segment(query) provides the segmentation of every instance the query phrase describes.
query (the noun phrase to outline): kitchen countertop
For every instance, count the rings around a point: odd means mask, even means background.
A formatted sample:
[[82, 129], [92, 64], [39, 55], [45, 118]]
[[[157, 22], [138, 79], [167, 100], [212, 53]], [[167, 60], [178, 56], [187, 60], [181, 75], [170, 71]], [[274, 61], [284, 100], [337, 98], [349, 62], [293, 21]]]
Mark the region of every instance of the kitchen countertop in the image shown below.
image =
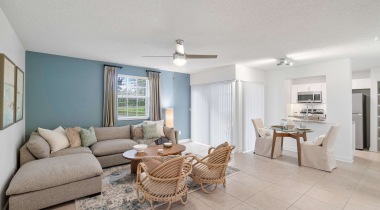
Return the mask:
[[[327, 124], [328, 122], [324, 120], [312, 120], [302, 119], [290, 117], [288, 119], [291, 119], [295, 122], [301, 122], [314, 123], [323, 124]], [[287, 119], [283, 119], [281, 120], [283, 121], [287, 121]]]

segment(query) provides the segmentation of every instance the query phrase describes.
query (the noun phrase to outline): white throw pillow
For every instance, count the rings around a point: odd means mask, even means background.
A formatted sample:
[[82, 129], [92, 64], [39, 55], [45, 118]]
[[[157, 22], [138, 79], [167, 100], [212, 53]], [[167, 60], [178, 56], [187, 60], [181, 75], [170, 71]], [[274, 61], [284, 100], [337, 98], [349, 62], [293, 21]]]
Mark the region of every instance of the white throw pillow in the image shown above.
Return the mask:
[[272, 130], [267, 128], [259, 128], [258, 131], [260, 137], [264, 138], [268, 136], [271, 136], [272, 134]]
[[157, 132], [162, 136], [160, 137], [165, 137], [164, 131], [163, 126], [164, 128], [164, 120], [161, 120], [157, 121], [145, 121], [142, 123], [148, 125], [153, 124], [157, 124]]
[[70, 143], [66, 135], [66, 131], [60, 126], [54, 130], [50, 130], [41, 128], [38, 128], [38, 132], [48, 143], [51, 149], [51, 153], [57, 152], [58, 151], [69, 147], [70, 145]]
[[313, 142], [314, 145], [321, 146], [325, 137], [325, 135], [321, 135], [317, 137], [316, 137]]

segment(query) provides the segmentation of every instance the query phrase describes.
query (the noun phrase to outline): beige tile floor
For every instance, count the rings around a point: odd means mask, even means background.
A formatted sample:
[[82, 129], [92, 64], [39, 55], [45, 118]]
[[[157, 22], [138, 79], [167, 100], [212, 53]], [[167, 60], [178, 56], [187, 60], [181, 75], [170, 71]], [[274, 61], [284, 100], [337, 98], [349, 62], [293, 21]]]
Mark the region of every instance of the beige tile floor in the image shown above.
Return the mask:
[[[338, 168], [331, 173], [305, 167], [299, 167], [297, 164], [297, 154], [293, 152], [284, 151], [282, 156], [273, 160], [250, 153], [244, 154], [235, 154], [232, 159], [230, 165], [240, 169], [240, 172], [228, 178], [226, 188], [219, 186], [216, 192], [212, 194], [205, 194], [201, 190], [190, 194], [186, 206], [178, 202], [172, 205], [172, 209], [191, 209], [195, 210], [220, 209], [249, 210], [247, 209], [270, 209], [279, 210], [283, 209], [294, 210], [327, 210], [331, 209], [364, 210], [380, 209], [380, 153], [374, 153], [362, 151], [356, 151], [353, 164], [338, 161]], [[193, 142], [185, 143], [188, 152], [204, 155], [207, 155], [207, 147]], [[70, 210], [75, 209], [74, 202], [70, 202], [54, 207], [54, 209], [61, 210]], [[168, 205], [164, 205], [156, 209], [165, 209]]]

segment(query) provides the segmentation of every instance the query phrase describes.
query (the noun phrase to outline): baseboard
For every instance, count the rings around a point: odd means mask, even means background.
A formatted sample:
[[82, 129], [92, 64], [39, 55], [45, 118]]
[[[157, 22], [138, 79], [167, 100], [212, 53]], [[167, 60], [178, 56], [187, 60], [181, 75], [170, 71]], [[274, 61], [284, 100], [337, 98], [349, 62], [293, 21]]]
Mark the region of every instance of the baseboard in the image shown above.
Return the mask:
[[192, 140], [190, 139], [182, 139], [178, 141], [180, 142], [178, 143], [183, 143], [192, 142]]
[[243, 151], [243, 153], [253, 153], [255, 151], [253, 150], [249, 150], [247, 151]]
[[[335, 155], [336, 160], [344, 162], [352, 163], [353, 162], [353, 158], [349, 158]], [[297, 152], [297, 148], [293, 147], [285, 147], [285, 145], [283, 149], [289, 151], [293, 152]]]

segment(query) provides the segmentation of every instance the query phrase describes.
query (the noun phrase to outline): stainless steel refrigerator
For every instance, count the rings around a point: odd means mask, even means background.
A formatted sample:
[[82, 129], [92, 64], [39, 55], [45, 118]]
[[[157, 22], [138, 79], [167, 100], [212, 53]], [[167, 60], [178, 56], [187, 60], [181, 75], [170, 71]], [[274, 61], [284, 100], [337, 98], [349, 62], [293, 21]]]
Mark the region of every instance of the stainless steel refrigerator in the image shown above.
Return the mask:
[[365, 142], [366, 136], [366, 132], [363, 132], [366, 130], [365, 109], [365, 98], [366, 96], [361, 93], [353, 93], [352, 96], [352, 119], [355, 123], [355, 148], [358, 149], [364, 149], [366, 146], [366, 140]]

